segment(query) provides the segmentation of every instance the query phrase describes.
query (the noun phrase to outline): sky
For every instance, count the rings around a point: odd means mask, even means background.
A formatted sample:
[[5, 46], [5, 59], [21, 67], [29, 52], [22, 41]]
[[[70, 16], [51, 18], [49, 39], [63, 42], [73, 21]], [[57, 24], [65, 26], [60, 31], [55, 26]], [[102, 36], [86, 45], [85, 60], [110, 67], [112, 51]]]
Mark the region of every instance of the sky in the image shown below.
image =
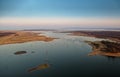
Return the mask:
[[74, 27], [74, 26], [86, 28], [92, 27], [99, 28], [105, 27], [112, 28], [120, 28], [120, 0], [0, 0], [0, 29], [15, 29], [34, 28], [55, 28], [70, 27]]

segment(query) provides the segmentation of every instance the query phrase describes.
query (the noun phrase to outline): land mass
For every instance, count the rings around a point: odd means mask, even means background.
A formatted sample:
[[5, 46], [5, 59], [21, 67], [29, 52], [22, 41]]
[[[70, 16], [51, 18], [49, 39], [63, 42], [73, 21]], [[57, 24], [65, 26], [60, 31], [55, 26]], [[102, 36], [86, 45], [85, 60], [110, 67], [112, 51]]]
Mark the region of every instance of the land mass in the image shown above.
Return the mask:
[[27, 72], [32, 72], [38, 70], [42, 70], [50, 67], [50, 65], [46, 63], [47, 64], [42, 64], [37, 66], [27, 70], [29, 71]]
[[69, 31], [66, 33], [72, 33], [69, 35], [82, 36], [86, 36], [100, 38], [108, 39], [111, 41], [93, 41], [95, 42], [89, 41], [90, 42], [87, 41], [88, 44], [91, 45], [93, 50], [89, 55], [101, 55], [115, 57], [120, 57], [120, 31]]
[[27, 53], [26, 51], [18, 51], [13, 54], [18, 55], [19, 55]]
[[44, 41], [47, 42], [52, 41], [56, 38], [48, 37], [43, 35], [39, 35], [36, 33], [28, 31], [0, 31], [0, 45], [7, 44], [21, 43], [33, 41]]
[[92, 46], [92, 50], [94, 50], [89, 54], [90, 56], [95, 55], [100, 55], [107, 56], [116, 57], [120, 57], [120, 43], [116, 42], [102, 41], [97, 41], [93, 42], [89, 41], [86, 41], [88, 44]]
[[81, 36], [87, 36], [99, 38], [110, 39], [110, 40], [120, 42], [120, 31], [71, 31], [67, 32], [72, 34], [70, 35]]

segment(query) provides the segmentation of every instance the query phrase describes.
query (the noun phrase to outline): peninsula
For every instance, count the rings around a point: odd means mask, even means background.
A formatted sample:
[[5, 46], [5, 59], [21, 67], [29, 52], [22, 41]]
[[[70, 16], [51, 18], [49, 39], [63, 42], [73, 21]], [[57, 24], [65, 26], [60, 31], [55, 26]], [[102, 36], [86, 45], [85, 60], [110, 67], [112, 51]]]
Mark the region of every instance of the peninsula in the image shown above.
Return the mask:
[[39, 34], [39, 35], [36, 33], [28, 31], [0, 31], [0, 45], [6, 44], [10, 44], [21, 43], [33, 41], [44, 41], [47, 42], [52, 41], [56, 38], [49, 37], [42, 35]]
[[114, 57], [120, 57], [120, 43], [116, 42], [102, 41], [96, 41], [92, 42], [90, 41], [86, 41], [88, 44], [92, 46], [92, 50], [94, 50], [92, 52], [88, 54], [89, 56], [96, 55], [100, 55]]
[[66, 33], [72, 33], [69, 35], [80, 36], [85, 36], [92, 37], [101, 38], [108, 39], [110, 40], [102, 41], [86, 41], [86, 43], [88, 43], [91, 47], [92, 45], [92, 52], [89, 54], [87, 54], [91, 56], [94, 55], [101, 55], [115, 57], [120, 57], [120, 31], [70, 31]]

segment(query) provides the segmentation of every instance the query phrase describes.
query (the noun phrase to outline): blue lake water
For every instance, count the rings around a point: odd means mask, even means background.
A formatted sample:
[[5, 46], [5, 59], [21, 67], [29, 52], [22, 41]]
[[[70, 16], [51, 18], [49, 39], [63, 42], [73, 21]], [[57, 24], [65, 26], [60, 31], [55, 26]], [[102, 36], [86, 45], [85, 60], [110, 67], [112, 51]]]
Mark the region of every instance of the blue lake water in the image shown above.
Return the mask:
[[[76, 36], [72, 36], [65, 33], [61, 33], [47, 32], [42, 31], [43, 34], [41, 35], [44, 35], [52, 37], [58, 38], [60, 39], [56, 39], [50, 42], [46, 42], [40, 41], [30, 42], [18, 44], [14, 44], [2, 45], [0, 47], [0, 77], [87, 77], [108, 76], [120, 76], [120, 59], [118, 58], [111, 58], [103, 56], [88, 56], [88, 55], [92, 50], [91, 45], [90, 47], [87, 43], [83, 42], [87, 40], [93, 41], [100, 40], [104, 40], [102, 39], [98, 39], [90, 37]], [[32, 71], [34, 72], [28, 72], [28, 69], [35, 67], [41, 64], [45, 64], [46, 63], [50, 64], [50, 67], [42, 70]], [[18, 51], [27, 51], [27, 53], [26, 54], [18, 55], [13, 54]]]

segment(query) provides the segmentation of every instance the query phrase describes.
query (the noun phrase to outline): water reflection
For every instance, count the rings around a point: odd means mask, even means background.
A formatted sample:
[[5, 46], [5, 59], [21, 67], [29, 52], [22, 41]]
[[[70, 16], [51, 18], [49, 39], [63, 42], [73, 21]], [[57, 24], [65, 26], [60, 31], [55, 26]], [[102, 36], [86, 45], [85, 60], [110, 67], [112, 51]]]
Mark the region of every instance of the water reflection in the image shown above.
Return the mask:
[[107, 57], [109, 61], [115, 61], [116, 59], [120, 59], [120, 57], [109, 56], [105, 56]]

